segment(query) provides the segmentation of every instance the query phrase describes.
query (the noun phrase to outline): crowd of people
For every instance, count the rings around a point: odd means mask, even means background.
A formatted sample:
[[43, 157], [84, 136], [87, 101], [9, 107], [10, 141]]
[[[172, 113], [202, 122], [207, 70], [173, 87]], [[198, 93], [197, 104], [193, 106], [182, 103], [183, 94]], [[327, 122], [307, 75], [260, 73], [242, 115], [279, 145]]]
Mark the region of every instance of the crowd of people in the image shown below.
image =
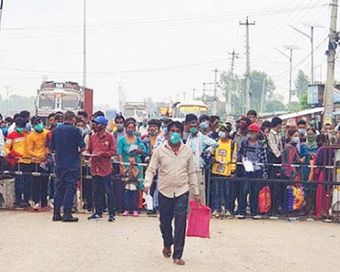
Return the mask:
[[[83, 208], [93, 213], [88, 220], [96, 220], [102, 218], [104, 210], [108, 212], [110, 222], [114, 221], [116, 211], [125, 216], [131, 215], [137, 217], [144, 205], [149, 215], [156, 214], [159, 208], [159, 201], [165, 201], [159, 191], [166, 190], [167, 185], [159, 181], [158, 174], [162, 172], [157, 161], [173, 155], [165, 149], [155, 154], [157, 150], [168, 142], [174, 145], [181, 143], [189, 148], [194, 166], [192, 170], [198, 185], [198, 195], [192, 190], [187, 199], [194, 200], [199, 194], [199, 200], [212, 208], [212, 217], [236, 215], [240, 218], [259, 216], [259, 193], [264, 186], [269, 186], [271, 193], [271, 212], [278, 215], [287, 213], [287, 183], [268, 182], [272, 180], [306, 181], [323, 180], [322, 171], [315, 171], [309, 165], [316, 164], [322, 165], [324, 160], [323, 146], [327, 134], [332, 128], [330, 124], [325, 124], [321, 133], [312, 127], [304, 120], [289, 119], [285, 123], [278, 117], [260, 123], [256, 111], [251, 110], [237, 121], [235, 127], [215, 116], [188, 114], [182, 123], [175, 122], [168, 118], [144, 120], [140, 124], [133, 118], [126, 118], [120, 114], [113, 120], [107, 120], [100, 110], [89, 116], [84, 110], [76, 115], [72, 112], [49, 114], [46, 126], [40, 117], [36, 116], [31, 117], [29, 111], [23, 111], [11, 117], [3, 118], [0, 114], [0, 155], [3, 167], [11, 172], [15, 178], [15, 198], [14, 207], [26, 208], [30, 207], [36, 210], [45, 210], [54, 209], [53, 220], [78, 221], [72, 214], [75, 204], [76, 184], [81, 190], [81, 198], [84, 204]], [[303, 209], [299, 212], [316, 214], [320, 218], [323, 214], [317, 199], [317, 193], [314, 187], [305, 187], [310, 191], [305, 200], [313, 204]], [[181, 168], [176, 164], [165, 166], [176, 172]], [[64, 216], [59, 215], [63, 206]], [[173, 127], [177, 128], [175, 133], [170, 131]], [[13, 174], [17, 171], [21, 171], [22, 175]], [[32, 176], [32, 172], [41, 174]], [[50, 174], [56, 172], [56, 177]]]

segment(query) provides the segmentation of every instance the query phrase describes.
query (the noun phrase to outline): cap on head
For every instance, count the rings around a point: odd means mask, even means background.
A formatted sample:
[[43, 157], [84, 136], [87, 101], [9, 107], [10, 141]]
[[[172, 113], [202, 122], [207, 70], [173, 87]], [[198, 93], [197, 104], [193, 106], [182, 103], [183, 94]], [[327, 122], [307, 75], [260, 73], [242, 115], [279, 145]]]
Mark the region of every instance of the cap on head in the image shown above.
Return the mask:
[[106, 126], [107, 126], [108, 122], [108, 121], [105, 117], [101, 116], [96, 117], [93, 121], [92, 119], [92, 122], [98, 124], [102, 124]]
[[249, 124], [248, 131], [251, 132], [258, 132], [256, 133], [260, 132], [260, 128], [259, 125], [255, 124], [251, 124], [250, 126]]
[[31, 119], [31, 124], [34, 125], [40, 122], [41, 120], [42, 119], [38, 116], [33, 116]]

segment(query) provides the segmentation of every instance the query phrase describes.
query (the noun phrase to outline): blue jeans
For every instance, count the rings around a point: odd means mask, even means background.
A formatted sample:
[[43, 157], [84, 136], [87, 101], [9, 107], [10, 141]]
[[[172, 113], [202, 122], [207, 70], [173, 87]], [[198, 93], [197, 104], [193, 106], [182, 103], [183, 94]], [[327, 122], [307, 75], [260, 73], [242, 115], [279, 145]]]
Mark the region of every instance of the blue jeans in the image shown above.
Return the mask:
[[112, 182], [111, 175], [109, 175], [104, 177], [100, 176], [92, 176], [93, 186], [95, 201], [95, 206], [96, 214], [98, 215], [102, 215], [103, 211], [103, 199], [104, 189], [108, 197], [108, 210], [110, 215], [115, 215], [114, 200], [114, 196]]
[[57, 168], [56, 171], [57, 176], [54, 201], [54, 213], [60, 213], [60, 208], [63, 204], [64, 208], [64, 214], [71, 214], [72, 209], [75, 195], [76, 191], [76, 185], [80, 177], [80, 168], [73, 168], [69, 169], [65, 168]]
[[213, 183], [213, 210], [221, 211], [221, 200], [222, 196], [224, 197], [225, 207], [226, 211], [228, 211], [232, 212], [233, 207], [232, 206], [232, 199], [233, 201], [232, 192], [232, 182], [229, 180], [214, 180]]
[[125, 190], [125, 210], [126, 210], [130, 212], [134, 211], [138, 211], [138, 201], [139, 191], [137, 190]]
[[31, 197], [32, 179], [32, 174], [31, 176], [32, 169], [30, 164], [17, 163], [13, 171], [21, 171], [24, 173], [21, 175], [15, 175], [15, 200], [16, 204], [20, 204], [22, 202], [28, 203]]
[[263, 178], [263, 174], [262, 170], [258, 170], [254, 172], [245, 172], [244, 177], [245, 180], [240, 183], [241, 190], [240, 191], [240, 196], [239, 211], [238, 211], [240, 215], [246, 215], [247, 200], [247, 196], [249, 193], [250, 211], [252, 216], [253, 216], [257, 215], [258, 211], [258, 197], [260, 189], [260, 182], [256, 181], [249, 181], [249, 179], [261, 179]]

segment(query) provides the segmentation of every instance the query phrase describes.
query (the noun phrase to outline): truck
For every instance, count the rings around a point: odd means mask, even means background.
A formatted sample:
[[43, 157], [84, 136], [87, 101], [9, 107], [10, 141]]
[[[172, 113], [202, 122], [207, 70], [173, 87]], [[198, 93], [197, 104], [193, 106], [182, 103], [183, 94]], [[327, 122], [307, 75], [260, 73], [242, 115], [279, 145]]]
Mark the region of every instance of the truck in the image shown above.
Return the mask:
[[122, 112], [123, 116], [126, 118], [132, 117], [136, 119], [137, 122], [142, 122], [144, 118], [148, 118], [149, 116], [149, 112], [148, 108], [144, 103], [140, 102], [127, 102], [123, 105]]
[[35, 104], [36, 110], [36, 115], [42, 118], [43, 122], [47, 125], [47, 118], [49, 114], [59, 112], [65, 113], [67, 111], [72, 111], [76, 113], [76, 115], [78, 111], [85, 111], [91, 116], [93, 112], [93, 90], [85, 87], [80, 86], [78, 83], [69, 81], [65, 82], [44, 81], [41, 85], [37, 92], [36, 100]]

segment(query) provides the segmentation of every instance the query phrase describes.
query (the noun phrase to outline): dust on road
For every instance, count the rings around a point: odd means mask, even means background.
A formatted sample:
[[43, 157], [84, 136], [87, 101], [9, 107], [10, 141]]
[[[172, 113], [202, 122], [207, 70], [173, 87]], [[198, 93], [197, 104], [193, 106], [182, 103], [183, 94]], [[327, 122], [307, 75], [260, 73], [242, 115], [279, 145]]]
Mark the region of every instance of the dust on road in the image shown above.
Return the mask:
[[0, 271], [4, 272], [21, 271], [48, 272], [61, 271], [134, 271], [145, 272], [160, 271], [262, 271], [340, 271], [340, 225], [317, 222], [301, 222], [240, 220], [212, 220], [211, 229], [211, 239], [187, 238], [185, 251], [183, 257], [188, 264], [184, 267], [175, 266], [170, 259], [166, 259], [161, 255], [162, 243], [159, 228], [158, 218], [141, 217], [137, 218], [127, 218], [117, 217], [117, 222], [109, 223], [106, 218], [98, 222], [91, 222], [86, 219], [88, 215], [80, 214], [80, 222], [75, 224], [71, 223], [51, 222], [51, 213], [40, 213], [0, 211]]

